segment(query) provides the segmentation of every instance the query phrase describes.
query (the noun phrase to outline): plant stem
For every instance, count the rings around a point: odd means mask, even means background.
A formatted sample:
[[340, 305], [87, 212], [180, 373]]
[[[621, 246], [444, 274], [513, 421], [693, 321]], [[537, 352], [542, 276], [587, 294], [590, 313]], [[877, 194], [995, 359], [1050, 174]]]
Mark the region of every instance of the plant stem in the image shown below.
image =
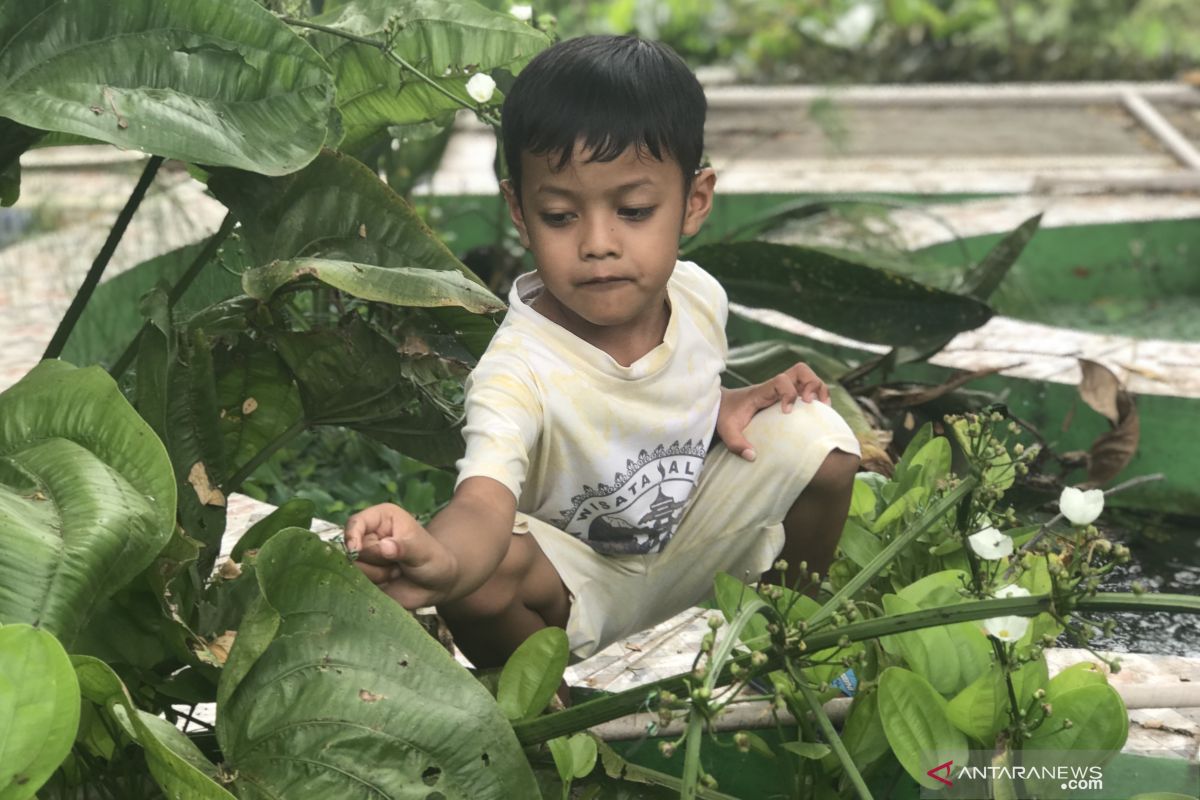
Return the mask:
[[[189, 288], [201, 270], [213, 256], [232, 230], [236, 221], [231, 213], [227, 213], [218, 230], [209, 237], [201, 251], [172, 287], [168, 295], [168, 308], [172, 308]], [[114, 380], [118, 380], [132, 362], [136, 354], [141, 335], [151, 326], [147, 321], [109, 371]]]
[[280, 19], [287, 24], [315, 30], [379, 49], [389, 59], [418, 77], [440, 93], [461, 106], [478, 114], [484, 122], [494, 127], [500, 124], [499, 120], [471, 103], [453, 94], [395, 52], [388, 43], [348, 33], [335, 28], [283, 15]]
[[827, 741], [836, 754], [859, 797], [863, 800], [872, 800], [872, 796], [861, 775], [824, 710], [819, 698], [797, 673], [789, 661], [788, 670], [811, 710]]
[[308, 421], [303, 417], [287, 429], [256, 454], [229, 479], [222, 484], [220, 488], [226, 496], [238, 490], [243, 482], [247, 479], [276, 452], [306, 429]]
[[73, 329], [81, 316], [114, 252], [164, 159], [160, 156], [152, 156], [146, 164], [138, 181], [113, 225], [105, 242], [84, 279], [46, 349], [42, 359], [55, 359], [60, 357]]

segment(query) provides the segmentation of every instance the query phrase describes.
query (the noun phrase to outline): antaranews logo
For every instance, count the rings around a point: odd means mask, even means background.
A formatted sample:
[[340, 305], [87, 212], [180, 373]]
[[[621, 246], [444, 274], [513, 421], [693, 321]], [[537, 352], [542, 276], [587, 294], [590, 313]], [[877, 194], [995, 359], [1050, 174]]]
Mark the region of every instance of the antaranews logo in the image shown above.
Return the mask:
[[[1105, 781], [1105, 766], [1115, 754], [1109, 751], [1073, 751], [1025, 749], [1016, 751], [969, 750], [950, 753], [925, 752], [920, 754], [921, 778], [920, 796], [929, 800], [955, 798], [959, 800], [984, 800], [995, 797], [1001, 786], [1005, 795], [1020, 800], [1121, 800], [1120, 792]], [[1162, 779], [1173, 786], [1153, 786], [1154, 791], [1174, 791], [1175, 779], [1164, 774]]]
[[[926, 774], [930, 777], [950, 787], [954, 785], [952, 780], [950, 780], [951, 774], [951, 768], [954, 762], [951, 760], [943, 763], [927, 771]], [[936, 774], [944, 770], [945, 772], [945, 778], [938, 774]]]

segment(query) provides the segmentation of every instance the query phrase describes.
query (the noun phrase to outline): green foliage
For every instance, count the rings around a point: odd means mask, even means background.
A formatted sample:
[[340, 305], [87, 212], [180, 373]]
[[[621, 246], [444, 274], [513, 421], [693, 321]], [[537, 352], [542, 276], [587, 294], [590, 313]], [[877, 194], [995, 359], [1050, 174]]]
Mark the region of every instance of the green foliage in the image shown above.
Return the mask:
[[[526, 639], [509, 658], [500, 675], [496, 698], [501, 710], [509, 720], [518, 721], [536, 716], [544, 710], [559, 687], [569, 657], [569, 644], [565, 633], [561, 628], [547, 627], [536, 632]], [[593, 747], [592, 760], [596, 756]]]
[[80, 6], [64, 0], [28, 0], [8, 5], [0, 27], [0, 42], [20, 41], [22, 46], [0, 49], [0, 115], [37, 129], [66, 132], [123, 147], [201, 164], [230, 166], [274, 175], [290, 172], [311, 161], [327, 138], [327, 126], [335, 123], [333, 73], [319, 55], [284, 24], [251, 0], [196, 0], [187, 3], [132, 0], [116, 7]]
[[[358, 37], [389, 43], [394, 57], [361, 42], [313, 31], [309, 39], [332, 67], [337, 77], [338, 106], [347, 133], [341, 148], [351, 150], [390, 125], [420, 123], [472, 103], [464, 88], [472, 74], [503, 69], [515, 75], [530, 58], [551, 43], [547, 35], [505, 13], [495, 13], [473, 2], [444, 3], [439, 0], [353, 0], [314, 18], [310, 22]], [[410, 71], [396, 68], [398, 58], [424, 71], [434, 85]], [[498, 92], [490, 102], [497, 104], [503, 99]]]
[[79, 369], [60, 361], [45, 361], [0, 395], [0, 533], [5, 543], [0, 556], [0, 623], [27, 622], [54, 634], [69, 647], [97, 603], [120, 588], [152, 562], [172, 534], [176, 492], [163, 445], [102, 370], [94, 367]]
[[384, 596], [343, 555], [308, 532], [292, 528], [273, 536], [260, 550], [256, 564], [262, 599], [241, 631], [221, 678], [217, 732], [228, 766], [238, 774], [234, 784], [240, 798], [285, 796], [302, 781], [306, 792], [324, 796], [357, 791], [366, 782], [382, 797], [400, 797], [423, 783], [448, 798], [536, 797], [532, 775], [508, 724], [490, 695], [405, 611]]
[[249, 495], [277, 506], [294, 497], [309, 500], [314, 504], [316, 518], [344, 524], [349, 515], [369, 506], [385, 502], [396, 502], [420, 520], [425, 522], [449, 499], [454, 481], [453, 475], [411, 459], [363, 435], [342, 428], [322, 427], [303, 434], [279, 450], [244, 483], [242, 490]]
[[924, 787], [936, 788], [940, 785], [926, 774], [931, 765], [928, 759], [935, 753], [938, 759], [951, 760], [960, 764], [967, 762], [968, 744], [964, 735], [951, 722], [947, 714], [947, 701], [925, 679], [913, 672], [897, 667], [890, 667], [881, 674], [879, 685], [879, 711], [884, 731], [891, 749], [910, 776]]
[[25, 800], [35, 793], [67, 755], [75, 738], [80, 712], [77, 683], [68, 656], [59, 642], [52, 634], [25, 624], [0, 626], [0, 717], [5, 723], [0, 729], [0, 800]]
[[743, 79], [762, 81], [846, 82], [1015, 81], [1169, 79], [1180, 69], [1200, 62], [1200, 10], [1189, 0], [890, 0], [880, 3], [857, 0], [671, 0], [649, 4], [633, 0], [588, 4], [554, 0], [538, 6], [557, 13], [564, 38], [598, 30], [638, 34], [668, 42], [693, 63], [731, 64]]

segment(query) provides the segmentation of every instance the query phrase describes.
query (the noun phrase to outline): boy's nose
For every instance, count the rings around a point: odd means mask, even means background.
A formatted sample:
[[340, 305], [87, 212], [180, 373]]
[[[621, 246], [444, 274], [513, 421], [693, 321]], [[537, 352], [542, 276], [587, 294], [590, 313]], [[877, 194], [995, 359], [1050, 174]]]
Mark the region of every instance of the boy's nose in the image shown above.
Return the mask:
[[615, 227], [612, 222], [601, 217], [590, 220], [582, 225], [582, 238], [580, 242], [580, 259], [585, 260], [592, 260], [620, 256], [620, 248]]

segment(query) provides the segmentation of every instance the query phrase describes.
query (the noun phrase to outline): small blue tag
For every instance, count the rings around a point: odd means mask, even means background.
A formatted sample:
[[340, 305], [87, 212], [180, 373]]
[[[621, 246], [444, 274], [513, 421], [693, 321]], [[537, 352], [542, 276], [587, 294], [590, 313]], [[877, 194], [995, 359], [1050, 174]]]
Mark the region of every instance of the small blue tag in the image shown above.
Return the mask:
[[844, 673], [832, 681], [831, 685], [836, 688], [844, 695], [852, 698], [856, 692], [858, 684], [857, 677], [852, 669], [847, 669]]

